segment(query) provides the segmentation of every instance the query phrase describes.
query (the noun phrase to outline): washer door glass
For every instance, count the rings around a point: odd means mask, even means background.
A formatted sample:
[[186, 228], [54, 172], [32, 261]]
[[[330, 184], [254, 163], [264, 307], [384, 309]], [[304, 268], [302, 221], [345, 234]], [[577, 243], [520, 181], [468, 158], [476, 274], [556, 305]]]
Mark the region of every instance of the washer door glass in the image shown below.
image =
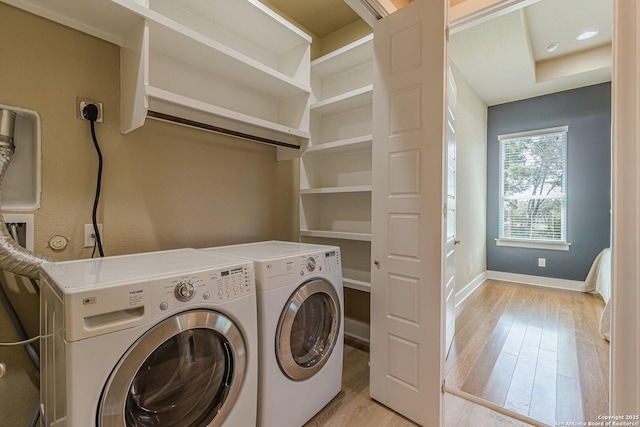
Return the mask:
[[339, 333], [341, 316], [339, 299], [334, 287], [324, 279], [316, 279], [304, 283], [292, 294], [280, 317], [277, 334], [277, 359], [283, 373], [293, 380], [302, 380], [312, 377], [322, 368], [329, 358], [337, 341]]
[[160, 426], [219, 426], [227, 416], [237, 397], [244, 376], [246, 349], [240, 332], [230, 319], [213, 311], [199, 310], [179, 314], [160, 323], [140, 338], [121, 359], [105, 388], [99, 411], [99, 425], [137, 427]]

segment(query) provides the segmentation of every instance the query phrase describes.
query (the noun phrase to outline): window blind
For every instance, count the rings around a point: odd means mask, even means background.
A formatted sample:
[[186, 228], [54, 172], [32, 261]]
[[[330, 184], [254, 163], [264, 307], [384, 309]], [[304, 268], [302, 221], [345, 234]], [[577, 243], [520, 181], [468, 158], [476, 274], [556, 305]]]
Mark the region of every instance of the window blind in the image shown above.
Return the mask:
[[568, 127], [562, 127], [514, 134], [503, 135], [498, 138], [501, 144], [500, 173], [499, 238], [532, 241], [566, 242], [566, 175], [567, 159], [566, 152]]

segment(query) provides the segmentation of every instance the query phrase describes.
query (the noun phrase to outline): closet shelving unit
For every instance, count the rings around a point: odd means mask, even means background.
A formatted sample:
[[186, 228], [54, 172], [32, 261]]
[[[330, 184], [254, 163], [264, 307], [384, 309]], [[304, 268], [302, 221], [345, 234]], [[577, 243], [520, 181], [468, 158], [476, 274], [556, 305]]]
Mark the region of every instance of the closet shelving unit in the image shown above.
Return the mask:
[[309, 104], [311, 93], [309, 71], [310, 37], [256, 0], [96, 0], [81, 2], [74, 0], [7, 0], [11, 4], [117, 44], [121, 46], [121, 131], [126, 134], [142, 126], [147, 117], [218, 131], [228, 131], [237, 136], [248, 135], [251, 139], [279, 143], [278, 159], [301, 157], [309, 142]]
[[300, 195], [301, 241], [339, 245], [342, 250], [343, 277], [345, 287], [367, 292], [370, 290], [371, 210], [372, 84], [373, 35], [369, 35], [346, 46], [311, 62], [312, 102], [310, 108], [311, 142], [301, 161]]

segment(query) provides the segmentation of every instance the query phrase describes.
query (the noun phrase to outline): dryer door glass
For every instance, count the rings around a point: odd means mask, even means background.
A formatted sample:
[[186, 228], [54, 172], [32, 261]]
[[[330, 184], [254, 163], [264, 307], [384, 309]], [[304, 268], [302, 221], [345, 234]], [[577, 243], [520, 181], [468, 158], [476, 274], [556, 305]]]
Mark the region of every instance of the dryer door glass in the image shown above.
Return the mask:
[[302, 380], [312, 377], [322, 368], [329, 358], [338, 338], [340, 326], [340, 306], [339, 299], [334, 287], [328, 281], [317, 279], [303, 283], [290, 298], [281, 315], [278, 327], [277, 338], [277, 357], [281, 370], [290, 378], [296, 380]]
[[246, 351], [240, 332], [229, 318], [214, 312], [201, 310], [186, 312], [163, 321], [140, 338], [123, 357], [106, 385], [99, 413], [100, 426], [124, 426], [133, 427], [162, 426], [217, 426], [222, 424], [237, 396], [244, 374]]

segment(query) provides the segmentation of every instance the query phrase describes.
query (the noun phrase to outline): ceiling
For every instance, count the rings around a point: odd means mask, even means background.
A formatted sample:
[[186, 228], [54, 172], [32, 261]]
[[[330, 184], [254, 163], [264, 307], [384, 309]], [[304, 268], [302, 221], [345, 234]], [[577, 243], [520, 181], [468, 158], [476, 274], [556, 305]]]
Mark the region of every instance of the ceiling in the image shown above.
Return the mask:
[[[457, 67], [479, 96], [488, 106], [604, 82], [611, 80], [611, 49], [613, 18], [613, 0], [540, 0], [528, 6], [458, 32], [452, 31], [449, 52], [451, 61]], [[600, 32], [591, 39], [579, 41], [575, 38], [587, 29], [596, 29]], [[544, 47], [552, 43], [559, 43], [556, 51], [548, 53]]]
[[[493, 105], [599, 83], [611, 80], [611, 48], [613, 17], [612, 0], [540, 0], [528, 6], [460, 31], [453, 30], [450, 39], [450, 59], [486, 104]], [[323, 37], [361, 18], [342, 0], [269, 0], [266, 1], [319, 37]], [[599, 29], [598, 35], [589, 40], [581, 41], [575, 40], [577, 35], [589, 28]], [[554, 53], [545, 52], [545, 46], [555, 42], [560, 45]]]
[[319, 37], [323, 37], [361, 18], [342, 0], [269, 0], [264, 3], [269, 3]]

